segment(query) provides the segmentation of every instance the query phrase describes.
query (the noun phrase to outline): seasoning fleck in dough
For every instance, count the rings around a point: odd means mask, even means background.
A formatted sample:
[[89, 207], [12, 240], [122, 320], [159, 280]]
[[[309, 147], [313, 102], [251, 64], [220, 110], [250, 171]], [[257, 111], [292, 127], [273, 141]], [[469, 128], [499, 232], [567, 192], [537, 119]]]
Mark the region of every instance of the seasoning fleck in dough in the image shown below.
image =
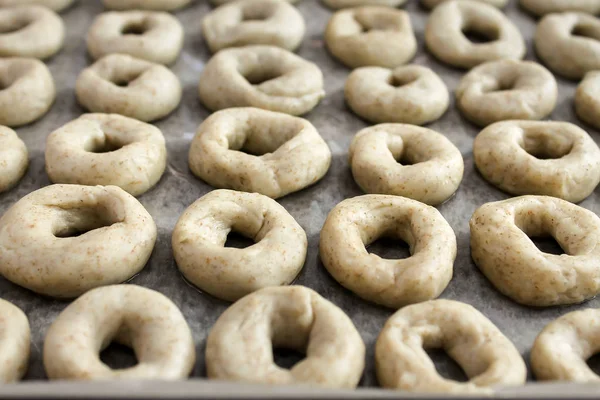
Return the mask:
[[7, 191], [16, 185], [26, 172], [28, 165], [28, 151], [24, 143], [11, 128], [0, 126], [0, 193]]

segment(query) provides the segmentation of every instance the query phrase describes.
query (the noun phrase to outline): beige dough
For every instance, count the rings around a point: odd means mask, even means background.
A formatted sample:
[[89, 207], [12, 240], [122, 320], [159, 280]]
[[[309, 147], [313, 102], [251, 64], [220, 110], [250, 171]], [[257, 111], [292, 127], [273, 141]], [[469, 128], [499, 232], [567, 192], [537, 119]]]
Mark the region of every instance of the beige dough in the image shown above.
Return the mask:
[[[192, 371], [196, 359], [194, 342], [191, 331], [181, 312], [173, 302], [159, 292], [131, 284], [109, 286], [91, 290], [66, 307], [51, 325], [45, 337], [43, 358], [46, 372], [50, 379], [91, 380], [173, 380], [186, 379]], [[113, 370], [100, 360], [99, 353], [113, 341], [132, 348], [138, 361], [137, 365], [129, 368]]]
[[[479, 1], [483, 3], [486, 3], [499, 8], [504, 8], [508, 2], [508, 0], [476, 0], [474, 1]], [[421, 4], [430, 9], [434, 8], [440, 4], [450, 0], [421, 0]], [[544, 1], [548, 1], [546, 0], [541, 0]]]
[[317, 65], [301, 58], [293, 53], [274, 46], [247, 46], [240, 48], [224, 49], [210, 59], [202, 73], [199, 84], [199, 96], [205, 107], [212, 111], [235, 107], [254, 107], [296, 115], [302, 115], [313, 109], [325, 95], [323, 88], [323, 74]]
[[27, 317], [20, 308], [7, 301], [0, 299], [0, 315], [2, 315], [0, 322], [0, 382], [5, 383], [11, 383], [20, 380], [25, 374], [28, 368], [30, 352], [30, 325]]
[[485, 129], [476, 137], [473, 148], [475, 163], [484, 178], [501, 189], [514, 195], [532, 194], [553, 196], [573, 202], [579, 202], [589, 196], [600, 182], [600, 150], [591, 137], [576, 125], [565, 122], [545, 121], [541, 122], [527, 121], [506, 121], [493, 124]]
[[214, 10], [205, 17], [202, 24], [203, 34], [210, 49], [213, 53], [228, 47], [239, 47], [247, 45], [272, 45], [292, 51], [299, 47], [305, 34], [305, 22], [299, 11], [289, 3], [279, 0], [239, 0], [222, 6]]
[[409, 15], [407, 12], [382, 6], [364, 6], [336, 12], [329, 21], [325, 33], [325, 41], [329, 50], [333, 56], [349, 67], [354, 68], [365, 66], [378, 66], [392, 68], [402, 65], [410, 61], [416, 53], [417, 45]]
[[5, 125], [11, 127], [16, 127], [28, 124], [37, 120], [47, 113], [54, 102], [56, 95], [54, 80], [49, 70], [43, 62], [34, 59], [14, 58], [0, 58], [0, 125]]
[[173, 16], [165, 12], [143, 11], [102, 12], [95, 20], [89, 30], [87, 37], [87, 47], [92, 58], [98, 59], [108, 54], [119, 53], [128, 54], [134, 57], [165, 65], [172, 64], [177, 58], [183, 46], [184, 38], [184, 31], [180, 22]]
[[[230, 301], [234, 301], [252, 292], [268, 286], [288, 285], [293, 281], [303, 267], [307, 250], [307, 238], [303, 229], [283, 207], [273, 200], [260, 194], [237, 192], [229, 190], [215, 190], [202, 197], [190, 206], [178, 220], [172, 235], [172, 245], [175, 259], [180, 270], [187, 279], [202, 290], [216, 297]], [[243, 249], [224, 247], [228, 234], [233, 231], [253, 240], [255, 244]]]
[[548, 116], [556, 106], [558, 91], [555, 78], [545, 67], [533, 62], [507, 59], [484, 63], [470, 70], [462, 79], [456, 90], [456, 98], [459, 109], [467, 119], [480, 126], [486, 126], [495, 122], [505, 120], [539, 120]]
[[554, 72], [567, 78], [574, 79], [580, 79], [589, 71], [600, 69], [600, 20], [587, 13], [567, 13], [546, 15], [538, 24], [535, 34], [535, 47], [540, 60]]
[[[453, 265], [457, 250], [456, 238], [452, 229], [439, 212], [434, 208], [413, 200], [396, 196], [374, 195], [366, 195], [344, 200], [335, 207], [329, 214], [321, 232], [319, 252], [322, 262], [331, 275], [342, 285], [364, 299], [395, 309], [414, 303], [425, 301], [438, 297], [448, 285], [453, 273]], [[410, 247], [411, 257], [404, 259], [382, 259], [377, 255], [368, 252], [367, 247], [380, 237], [388, 237], [405, 241]]]
[[7, 191], [16, 185], [26, 172], [28, 165], [28, 151], [24, 143], [11, 128], [0, 126], [0, 193]]
[[576, 114], [581, 120], [596, 128], [600, 128], [600, 71], [592, 71], [587, 73], [578, 86], [575, 95], [574, 101]]
[[201, 124], [190, 148], [189, 159], [190, 168], [194, 174], [214, 187], [261, 193], [272, 198], [278, 198], [300, 190], [317, 182], [326, 174], [331, 163], [331, 152], [313, 125], [307, 120], [285, 114], [254, 108], [234, 108], [216, 112]]
[[595, 354], [600, 350], [600, 309], [586, 309], [568, 313], [553, 321], [547, 325], [535, 340], [531, 353], [531, 365], [536, 378], [540, 380], [554, 380], [578, 382], [599, 382], [600, 378], [587, 364], [586, 360]]
[[[496, 386], [516, 386], [525, 384], [527, 372], [525, 364], [517, 349], [490, 320], [470, 305], [453, 300], [434, 300], [405, 307], [394, 314], [386, 323], [377, 340], [375, 351], [376, 369], [379, 382], [384, 387], [410, 392], [455, 394], [491, 395]], [[459, 364], [469, 378], [468, 382], [458, 382], [446, 379], [440, 376], [425, 349], [442, 349]]]
[[175, 110], [181, 101], [182, 93], [181, 85], [176, 75], [164, 66], [126, 55], [113, 54], [103, 57], [91, 66], [83, 70], [77, 79], [76, 92], [79, 103], [84, 107], [93, 112], [106, 113], [115, 113], [147, 122], [163, 118]]
[[118, 186], [135, 196], [141, 195], [152, 188], [160, 179], [166, 167], [166, 149], [165, 140], [160, 130], [154, 126], [129, 118], [114, 114], [86, 114], [55, 131], [48, 136], [46, 147], [46, 170], [52, 182], [91, 185], [113, 185]]
[[464, 163], [460, 151], [444, 136], [430, 129], [404, 124], [381, 124], [364, 129], [357, 133], [351, 144], [349, 152], [349, 161], [355, 181], [367, 193], [396, 195], [413, 199], [431, 205], [441, 204], [455, 193], [461, 182], [464, 170]]
[[395, 8], [403, 5], [407, 0], [323, 0], [323, 3], [328, 7], [332, 9], [339, 9], [355, 7], [364, 6], [385, 6]]
[[57, 53], [62, 47], [64, 42], [65, 30], [62, 19], [56, 13], [45, 7], [34, 5], [24, 5], [4, 8], [0, 8], [0, 30], [7, 33], [0, 33], [0, 57], [20, 57], [46, 59]]
[[55, 11], [61, 11], [65, 9], [75, 2], [73, 0], [0, 0], [0, 7], [7, 7], [21, 5], [38, 5], [43, 6]]
[[[221, 315], [211, 330], [206, 344], [206, 362], [208, 377], [214, 379], [270, 384], [300, 384], [338, 388], [355, 388], [361, 378], [365, 361], [365, 344], [350, 319], [341, 309], [312, 290], [301, 286], [266, 288], [245, 297], [234, 304]], [[306, 354], [306, 358], [288, 370], [277, 366], [273, 360], [273, 347], [292, 349]]]
[[[468, 69], [485, 62], [500, 59], [522, 59], [526, 52], [526, 48], [524, 40], [518, 29], [509, 18], [496, 8], [486, 3], [470, 0], [455, 0], [443, 2], [432, 11], [426, 26], [425, 39], [428, 48], [435, 57], [444, 62], [453, 66]], [[483, 43], [475, 43], [464, 35], [463, 31], [472, 31], [489, 38], [491, 41]]]
[[157, 233], [156, 226], [150, 215], [136, 199], [118, 187], [108, 186], [50, 185], [29, 194], [12, 206], [0, 219], [0, 274], [12, 282], [40, 294], [62, 298], [74, 298], [93, 288], [125, 281], [141, 271], [149, 258], [155, 243]]
[[600, 0], [520, 0], [520, 5], [529, 12], [537, 16], [540, 16], [552, 13], [557, 13], [570, 11], [587, 13], [592, 14], [596, 14], [600, 13]]
[[[580, 303], [597, 295], [600, 291], [600, 218], [590, 211], [561, 199], [545, 196], [522, 196], [502, 201], [485, 204], [475, 211], [470, 221], [471, 239], [471, 253], [474, 261], [484, 274], [498, 290], [515, 301], [525, 305], [540, 307]], [[545, 253], [539, 250], [529, 237], [546, 237], [551, 235], [567, 255], [557, 255]]]
[[434, 121], [441, 117], [447, 109], [449, 104], [449, 95], [447, 87], [438, 75], [429, 68], [417, 65], [400, 66], [392, 70], [379, 67], [365, 67], [354, 70], [349, 76], [345, 85], [345, 99], [349, 106], [356, 114], [373, 123], [394, 122], [421, 125]]
[[103, 0], [103, 3], [106, 8], [116, 10], [140, 10], [163, 11], [173, 11], [181, 8], [189, 4], [191, 0]]
[[[233, 2], [238, 1], [240, 0], [210, 0], [210, 3], [214, 5], [215, 6], [220, 6], [224, 4], [227, 4]], [[285, 1], [291, 4], [293, 4], [299, 1], [300, 0], [282, 0], [280, 1]]]

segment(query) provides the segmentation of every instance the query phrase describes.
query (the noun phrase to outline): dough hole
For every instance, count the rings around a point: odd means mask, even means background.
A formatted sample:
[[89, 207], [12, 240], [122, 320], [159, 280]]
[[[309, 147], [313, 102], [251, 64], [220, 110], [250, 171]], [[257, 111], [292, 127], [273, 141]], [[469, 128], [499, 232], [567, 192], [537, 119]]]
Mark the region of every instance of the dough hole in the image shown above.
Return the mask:
[[245, 9], [243, 10], [242, 21], [261, 21], [269, 19], [271, 17], [271, 13], [270, 11], [263, 8], [259, 8], [255, 9], [249, 8], [250, 9]]
[[256, 70], [248, 73], [245, 77], [248, 82], [253, 85], [259, 85], [263, 83], [277, 78], [281, 76], [281, 74], [274, 70], [269, 70], [265, 68], [265, 69]]
[[593, 26], [584, 23], [576, 24], [571, 33], [574, 37], [575, 36], [596, 40], [600, 40], [600, 32]]
[[600, 375], [600, 353], [596, 353], [586, 360], [587, 365], [589, 366], [592, 371], [598, 375]]
[[571, 152], [573, 145], [573, 140], [542, 132], [526, 132], [523, 136], [523, 142], [520, 143], [522, 148], [531, 155], [539, 159], [559, 159], [565, 156]]
[[288, 369], [288, 370], [292, 368], [306, 357], [303, 353], [292, 349], [277, 347], [279, 348], [273, 347], [272, 351], [274, 363], [281, 368]]
[[401, 77], [390, 76], [390, 77], [387, 82], [390, 86], [395, 87], [401, 87], [410, 84], [414, 82], [419, 78], [417, 77], [407, 77], [399, 78]]
[[402, 239], [394, 238], [390, 235], [386, 235], [379, 238], [369, 245], [367, 247], [367, 251], [372, 254], [374, 254], [384, 259], [405, 259], [411, 257], [410, 246], [404, 241]]
[[20, 31], [21, 30], [25, 28], [31, 24], [31, 22], [26, 20], [14, 19], [16, 20], [9, 21], [5, 21], [5, 23], [4, 24], [0, 24], [0, 34], [4, 35], [9, 34]]
[[424, 349], [434, 364], [439, 375], [446, 379], [449, 379], [458, 382], [467, 382], [469, 379], [459, 364], [442, 349], [437, 349], [434, 348], [430, 349]]
[[499, 33], [495, 30], [482, 30], [476, 29], [468, 26], [462, 29], [463, 34], [467, 39], [473, 43], [487, 43], [495, 41], [499, 39]]
[[242, 249], [249, 247], [255, 244], [255, 241], [235, 231], [231, 231], [227, 237], [226, 242], [224, 246], [226, 247]]
[[111, 140], [106, 136], [104, 143], [96, 142], [93, 143], [89, 146], [85, 146], [85, 150], [89, 152], [99, 154], [104, 153], [108, 153], [116, 151], [124, 147], [124, 144]]
[[120, 32], [124, 35], [142, 35], [147, 32], [148, 28], [145, 22], [131, 22], [127, 24], [126, 24]]
[[100, 354], [100, 360], [106, 365], [113, 370], [126, 369], [134, 367], [139, 363], [133, 349], [127, 346], [113, 342], [111, 342]]
[[117, 220], [114, 215], [110, 215], [107, 209], [100, 206], [91, 207], [89, 206], [74, 206], [69, 208], [62, 206], [61, 208], [66, 215], [63, 216], [64, 224], [54, 227], [54, 235], [59, 238], [70, 238], [77, 237], [94, 230], [110, 226], [121, 221]]
[[126, 78], [121, 78], [113, 80], [112, 83], [120, 87], [126, 87], [137, 79], [143, 74], [139, 73]]
[[565, 254], [565, 252], [555, 239], [551, 236], [539, 236], [535, 237], [529, 237], [532, 241], [540, 251], [547, 254], [560, 255]]

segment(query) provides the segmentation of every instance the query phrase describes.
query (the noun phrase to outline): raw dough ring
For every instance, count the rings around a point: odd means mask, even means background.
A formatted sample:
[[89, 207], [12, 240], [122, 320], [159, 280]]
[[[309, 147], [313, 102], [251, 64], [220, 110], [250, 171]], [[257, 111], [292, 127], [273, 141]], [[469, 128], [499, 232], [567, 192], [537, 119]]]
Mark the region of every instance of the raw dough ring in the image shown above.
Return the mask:
[[588, 124], [596, 128], [600, 128], [600, 71], [591, 71], [586, 74], [584, 78], [580, 83], [577, 88], [574, 101], [576, 114], [579, 118]]
[[441, 204], [455, 193], [461, 182], [464, 170], [464, 163], [460, 151], [444, 136], [430, 129], [404, 124], [381, 124], [364, 129], [357, 133], [351, 144], [349, 152], [349, 161], [355, 181], [366, 193], [396, 195], [410, 198], [431, 205]]
[[[446, 300], [434, 300], [405, 307], [397, 312], [387, 321], [376, 342], [375, 353], [377, 377], [382, 386], [411, 392], [455, 394], [493, 394], [493, 386], [517, 386], [525, 383], [527, 372], [523, 359], [511, 341], [486, 317], [470, 305], [456, 301]], [[440, 376], [425, 349], [441, 348], [461, 366], [470, 380], [463, 383], [446, 379]]]
[[[194, 341], [189, 327], [181, 312], [173, 302], [159, 292], [131, 284], [96, 288], [80, 297], [64, 309], [49, 328], [44, 341], [44, 364], [47, 375], [51, 379], [92, 380], [139, 380], [144, 379], [177, 380], [187, 378], [193, 369], [196, 357]], [[133, 348], [139, 362], [135, 367], [113, 370], [100, 360], [99, 353], [113, 341]]]
[[122, 53], [153, 62], [166, 65], [175, 62], [183, 46], [184, 36], [183, 28], [177, 18], [166, 12], [140, 11], [123, 11], [121, 12], [106, 12], [99, 15], [91, 26], [87, 36], [87, 44], [89, 53], [94, 59], [98, 59], [108, 54], [117, 53]]
[[[522, 59], [526, 52], [526, 46], [523, 38], [518, 29], [506, 15], [496, 8], [488, 4], [470, 0], [456, 0], [442, 3], [433, 10], [427, 22], [425, 40], [428, 48], [435, 57], [448, 64], [463, 68], [471, 68], [484, 62], [505, 58], [514, 59]], [[473, 31], [490, 38], [491, 42], [481, 43], [475, 43], [469, 40], [464, 34], [464, 30]]]
[[88, 185], [113, 185], [118, 186], [135, 196], [141, 195], [152, 188], [160, 179], [166, 167], [167, 152], [164, 137], [159, 129], [151, 125], [129, 118], [114, 114], [86, 114], [54, 131], [48, 136], [46, 147], [46, 170], [52, 182]]
[[0, 125], [16, 127], [28, 124], [37, 120], [47, 113], [54, 102], [56, 95], [54, 80], [47, 66], [41, 61], [34, 59], [12, 58], [0, 58], [0, 88], [0, 114]]
[[[213, 114], [201, 124], [190, 148], [189, 159], [190, 168], [194, 174], [214, 187], [261, 193], [272, 198], [278, 198], [300, 190], [317, 182], [326, 174], [331, 163], [331, 153], [327, 145], [312, 124], [307, 120], [285, 114], [253, 108], [236, 108], [219, 111]], [[242, 152], [242, 148], [250, 154]]]
[[552, 13], [558, 13], [571, 11], [576, 12], [580, 12], [592, 14], [600, 14], [600, 0], [520, 0], [520, 6], [529, 12], [537, 16], [540, 16]]
[[568, 313], [553, 321], [546, 326], [536, 339], [531, 350], [531, 364], [533, 372], [538, 380], [554, 380], [578, 382], [599, 382], [600, 378], [587, 364], [586, 360], [595, 354], [600, 350], [600, 344], [597, 340], [600, 336], [600, 309], [586, 309]]
[[354, 68], [365, 66], [378, 66], [392, 68], [405, 64], [413, 58], [416, 52], [417, 44], [409, 14], [404, 11], [382, 6], [366, 6], [338, 11], [329, 20], [325, 34], [325, 41], [329, 50], [333, 56], [349, 67]]
[[[366, 195], [344, 200], [329, 213], [320, 235], [320, 257], [329, 273], [342, 285], [364, 299], [392, 308], [399, 308], [409, 304], [425, 301], [438, 297], [448, 285], [453, 273], [453, 265], [457, 250], [456, 238], [451, 227], [436, 209], [411, 199], [396, 196], [374, 195]], [[404, 240], [410, 247], [411, 257], [404, 259], [383, 259], [376, 255], [369, 253], [366, 247], [380, 237], [390, 237]]]
[[293, 53], [273, 46], [246, 46], [241, 48], [231, 48], [220, 51], [209, 60], [202, 73], [199, 84], [199, 95], [202, 102], [209, 110], [215, 111], [226, 108], [251, 106], [294, 115], [302, 115], [313, 109], [325, 95], [323, 88], [323, 74], [317, 65], [301, 58]]
[[[269, 286], [288, 285], [293, 281], [303, 267], [307, 250], [307, 238], [303, 229], [283, 207], [273, 200], [260, 194], [237, 192], [229, 190], [215, 190], [202, 197], [190, 206], [177, 221], [172, 237], [172, 245], [175, 259], [180, 270], [187, 279], [202, 290], [216, 297], [230, 301], [234, 301], [254, 291]], [[255, 244], [243, 249], [224, 247], [228, 236], [232, 230], [254, 240]]]
[[184, 7], [189, 4], [191, 0], [103, 0], [103, 3], [106, 8], [116, 10], [139, 10], [162, 11], [174, 11]]
[[323, 3], [329, 8], [337, 10], [337, 9], [350, 8], [362, 6], [384, 6], [394, 8], [401, 6], [407, 1], [405, 0], [323, 0]]
[[305, 34], [305, 22], [299, 11], [289, 3], [278, 0], [239, 0], [225, 5], [211, 12], [204, 18], [202, 26], [203, 34], [210, 49], [213, 53], [228, 47], [238, 47], [248, 45], [274, 45], [292, 51], [299, 47]]
[[504, 191], [516, 195], [532, 194], [553, 196], [576, 203], [589, 196], [600, 182], [600, 150], [591, 137], [576, 125], [564, 122], [544, 121], [506, 121], [493, 124], [485, 129], [476, 137], [473, 148], [475, 164], [484, 178]]
[[28, 368], [30, 352], [30, 325], [27, 317], [20, 308], [7, 301], [0, 299], [0, 315], [2, 315], [0, 322], [0, 382], [5, 383], [15, 382], [21, 379], [25, 374]]
[[43, 6], [57, 12], [61, 11], [73, 4], [74, 0], [0, 0], [0, 7], [7, 7], [21, 5], [38, 5]]
[[[239, 1], [237, 0], [210, 0], [210, 3], [216, 6], [219, 6], [230, 3], [230, 2]], [[293, 4], [299, 1], [300, 0], [283, 0], [281, 1], [285, 1], [291, 4]]]
[[438, 75], [429, 68], [418, 65], [400, 66], [392, 70], [378, 67], [365, 67], [354, 70], [349, 76], [345, 85], [345, 98], [349, 106], [356, 114], [369, 121], [375, 123], [392, 122], [422, 125], [439, 119], [447, 109], [449, 104], [449, 95], [447, 87]]
[[[600, 246], [598, 245], [600, 232], [600, 218], [590, 211], [561, 199], [545, 196], [522, 196], [502, 201], [485, 204], [475, 211], [470, 221], [471, 235], [471, 255], [478, 267], [499, 291], [519, 303], [531, 306], [549, 306], [579, 303], [600, 294]], [[555, 239], [568, 256], [550, 254], [540, 251], [529, 237], [542, 237], [551, 235]]]
[[95, 287], [123, 282], [135, 275], [143, 268], [150, 256], [155, 243], [157, 233], [156, 226], [150, 215], [136, 199], [118, 187], [108, 186], [50, 185], [29, 194], [12, 206], [0, 219], [0, 273], [10, 281], [38, 293], [58, 298], [74, 298]]
[[[562, 13], [546, 15], [538, 24], [535, 34], [535, 48], [540, 59], [554, 72], [570, 79], [580, 79], [589, 71], [600, 69], [600, 20], [592, 15], [581, 13]], [[573, 35], [573, 32], [578, 32], [578, 35]]]
[[118, 54], [113, 54], [103, 57], [91, 66], [83, 70], [77, 80], [76, 87], [76, 92], [79, 103], [84, 107], [93, 112], [106, 113], [115, 113], [147, 122], [163, 118], [175, 110], [181, 101], [182, 91], [181, 85], [176, 75], [164, 66], [126, 55]]
[[[498, 8], [504, 8], [508, 2], [508, 0], [475, 0], [480, 2], [489, 4]], [[421, 0], [421, 4], [427, 8], [432, 9], [444, 2], [448, 1], [450, 0]], [[548, 0], [544, 0], [542, 1], [546, 1]]]
[[495, 122], [505, 120], [539, 120], [545, 118], [554, 110], [557, 101], [558, 91], [555, 78], [546, 68], [534, 62], [508, 59], [504, 59], [484, 63], [470, 70], [461, 80], [456, 92], [457, 103], [460, 110], [467, 119], [480, 126], [486, 126]]
[[61, 49], [64, 42], [65, 28], [62, 19], [53, 11], [44, 7], [35, 5], [0, 8], [0, 31], [8, 33], [0, 33], [0, 57], [22, 57], [44, 59], [51, 57]]
[[[11, 128], [0, 126], [0, 193], [7, 191], [16, 185], [26, 172], [28, 165], [28, 151], [24, 143]], [[2, 365], [1, 360], [0, 365]]]
[[[245, 297], [228, 308], [218, 319], [208, 336], [206, 348], [206, 365], [209, 378], [271, 384], [303, 384], [325, 386], [335, 388], [356, 388], [364, 369], [365, 347], [364, 342], [349, 317], [339, 308], [309, 288], [298, 286], [266, 288]], [[282, 369], [274, 363], [272, 347], [290, 348], [307, 354], [305, 358], [290, 369]]]

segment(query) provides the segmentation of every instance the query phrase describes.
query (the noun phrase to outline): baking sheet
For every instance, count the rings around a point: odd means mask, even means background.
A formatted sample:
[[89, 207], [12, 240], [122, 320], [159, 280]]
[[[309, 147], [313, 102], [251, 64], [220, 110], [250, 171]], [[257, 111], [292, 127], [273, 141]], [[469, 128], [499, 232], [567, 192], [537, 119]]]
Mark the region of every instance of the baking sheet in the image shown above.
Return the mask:
[[[200, 72], [210, 56], [201, 34], [201, 20], [212, 8], [205, 0], [201, 0], [176, 13], [185, 28], [186, 38], [184, 51], [173, 68], [183, 84], [184, 94], [180, 107], [169, 117], [156, 123], [166, 137], [169, 157], [168, 168], [157, 187], [139, 198], [157, 223], [159, 235], [152, 257], [145, 268], [132, 282], [164, 293], [180, 307], [192, 330], [196, 344], [198, 359], [192, 377], [205, 377], [204, 351], [207, 334], [218, 317], [230, 304], [204, 294], [187, 284], [178, 272], [170, 246], [171, 233], [178, 218], [188, 205], [213, 189], [190, 174], [187, 162], [188, 147], [197, 127], [210, 113], [199, 104], [197, 88]], [[304, 117], [313, 123], [329, 145], [333, 154], [332, 166], [325, 178], [314, 186], [279, 200], [307, 232], [309, 243], [306, 265], [295, 283], [313, 288], [340, 307], [352, 318], [367, 346], [366, 368], [360, 386], [371, 387], [377, 386], [374, 368], [374, 346], [377, 335], [393, 311], [370, 304], [342, 288], [325, 270], [318, 257], [319, 232], [329, 211], [343, 199], [363, 194], [353, 180], [347, 161], [348, 148], [353, 135], [368, 125], [349, 111], [344, 103], [343, 86], [349, 70], [333, 59], [325, 49], [322, 33], [332, 12], [316, 0], [302, 0], [296, 5], [307, 21], [307, 32], [299, 55], [318, 64], [324, 73], [327, 96], [319, 106]], [[512, 340], [526, 360], [535, 337], [547, 323], [563, 314], [580, 308], [600, 306], [600, 300], [596, 299], [579, 306], [534, 309], [521, 306], [498, 293], [478, 270], [470, 258], [468, 221], [474, 210], [481, 204], [510, 197], [485, 182], [473, 167], [472, 143], [478, 129], [463, 119], [452, 102], [448, 112], [438, 121], [427, 126], [446, 135], [462, 152], [465, 163], [464, 180], [455, 196], [438, 208], [457, 233], [458, 254], [454, 267], [454, 277], [441, 297], [462, 301], [473, 305], [488, 317]], [[0, 196], [0, 213], [4, 212], [21, 197], [50, 183], [44, 169], [44, 150], [46, 135], [85, 112], [77, 103], [74, 92], [75, 80], [80, 71], [91, 62], [86, 53], [85, 34], [93, 19], [103, 8], [99, 0], [81, 0], [62, 14], [67, 28], [67, 38], [64, 50], [48, 62], [57, 86], [57, 100], [50, 113], [36, 123], [16, 130], [30, 151], [30, 166], [27, 174], [16, 188]], [[32, 330], [32, 353], [26, 380], [46, 380], [42, 360], [43, 338], [52, 321], [69, 303], [39, 296], [0, 278], [0, 296], [16, 304], [28, 315]], [[410, 12], [419, 47], [414, 63], [429, 66], [440, 75], [451, 91], [455, 89], [464, 71], [451, 68], [436, 61], [425, 49], [423, 38], [428, 11], [420, 7], [416, 0], [410, 0], [404, 8]], [[550, 119], [573, 122], [587, 130], [598, 143], [600, 135], [577, 120], [571, 105], [576, 83], [559, 79], [559, 103]], [[527, 59], [536, 60], [532, 47], [535, 20], [517, 7], [516, 2], [512, 1], [505, 11], [527, 39], [528, 51]], [[122, 366], [133, 361], [133, 356], [121, 348], [111, 349], [105, 358], [112, 366]], [[441, 373], [451, 378], [461, 378], [462, 373], [456, 365], [437, 354], [434, 359]], [[597, 213], [600, 211], [600, 188], [580, 205]], [[406, 250], [396, 248], [388, 243], [377, 249], [380, 255], [391, 257], [407, 254]], [[290, 365], [294, 357], [282, 357], [282, 363]]]

